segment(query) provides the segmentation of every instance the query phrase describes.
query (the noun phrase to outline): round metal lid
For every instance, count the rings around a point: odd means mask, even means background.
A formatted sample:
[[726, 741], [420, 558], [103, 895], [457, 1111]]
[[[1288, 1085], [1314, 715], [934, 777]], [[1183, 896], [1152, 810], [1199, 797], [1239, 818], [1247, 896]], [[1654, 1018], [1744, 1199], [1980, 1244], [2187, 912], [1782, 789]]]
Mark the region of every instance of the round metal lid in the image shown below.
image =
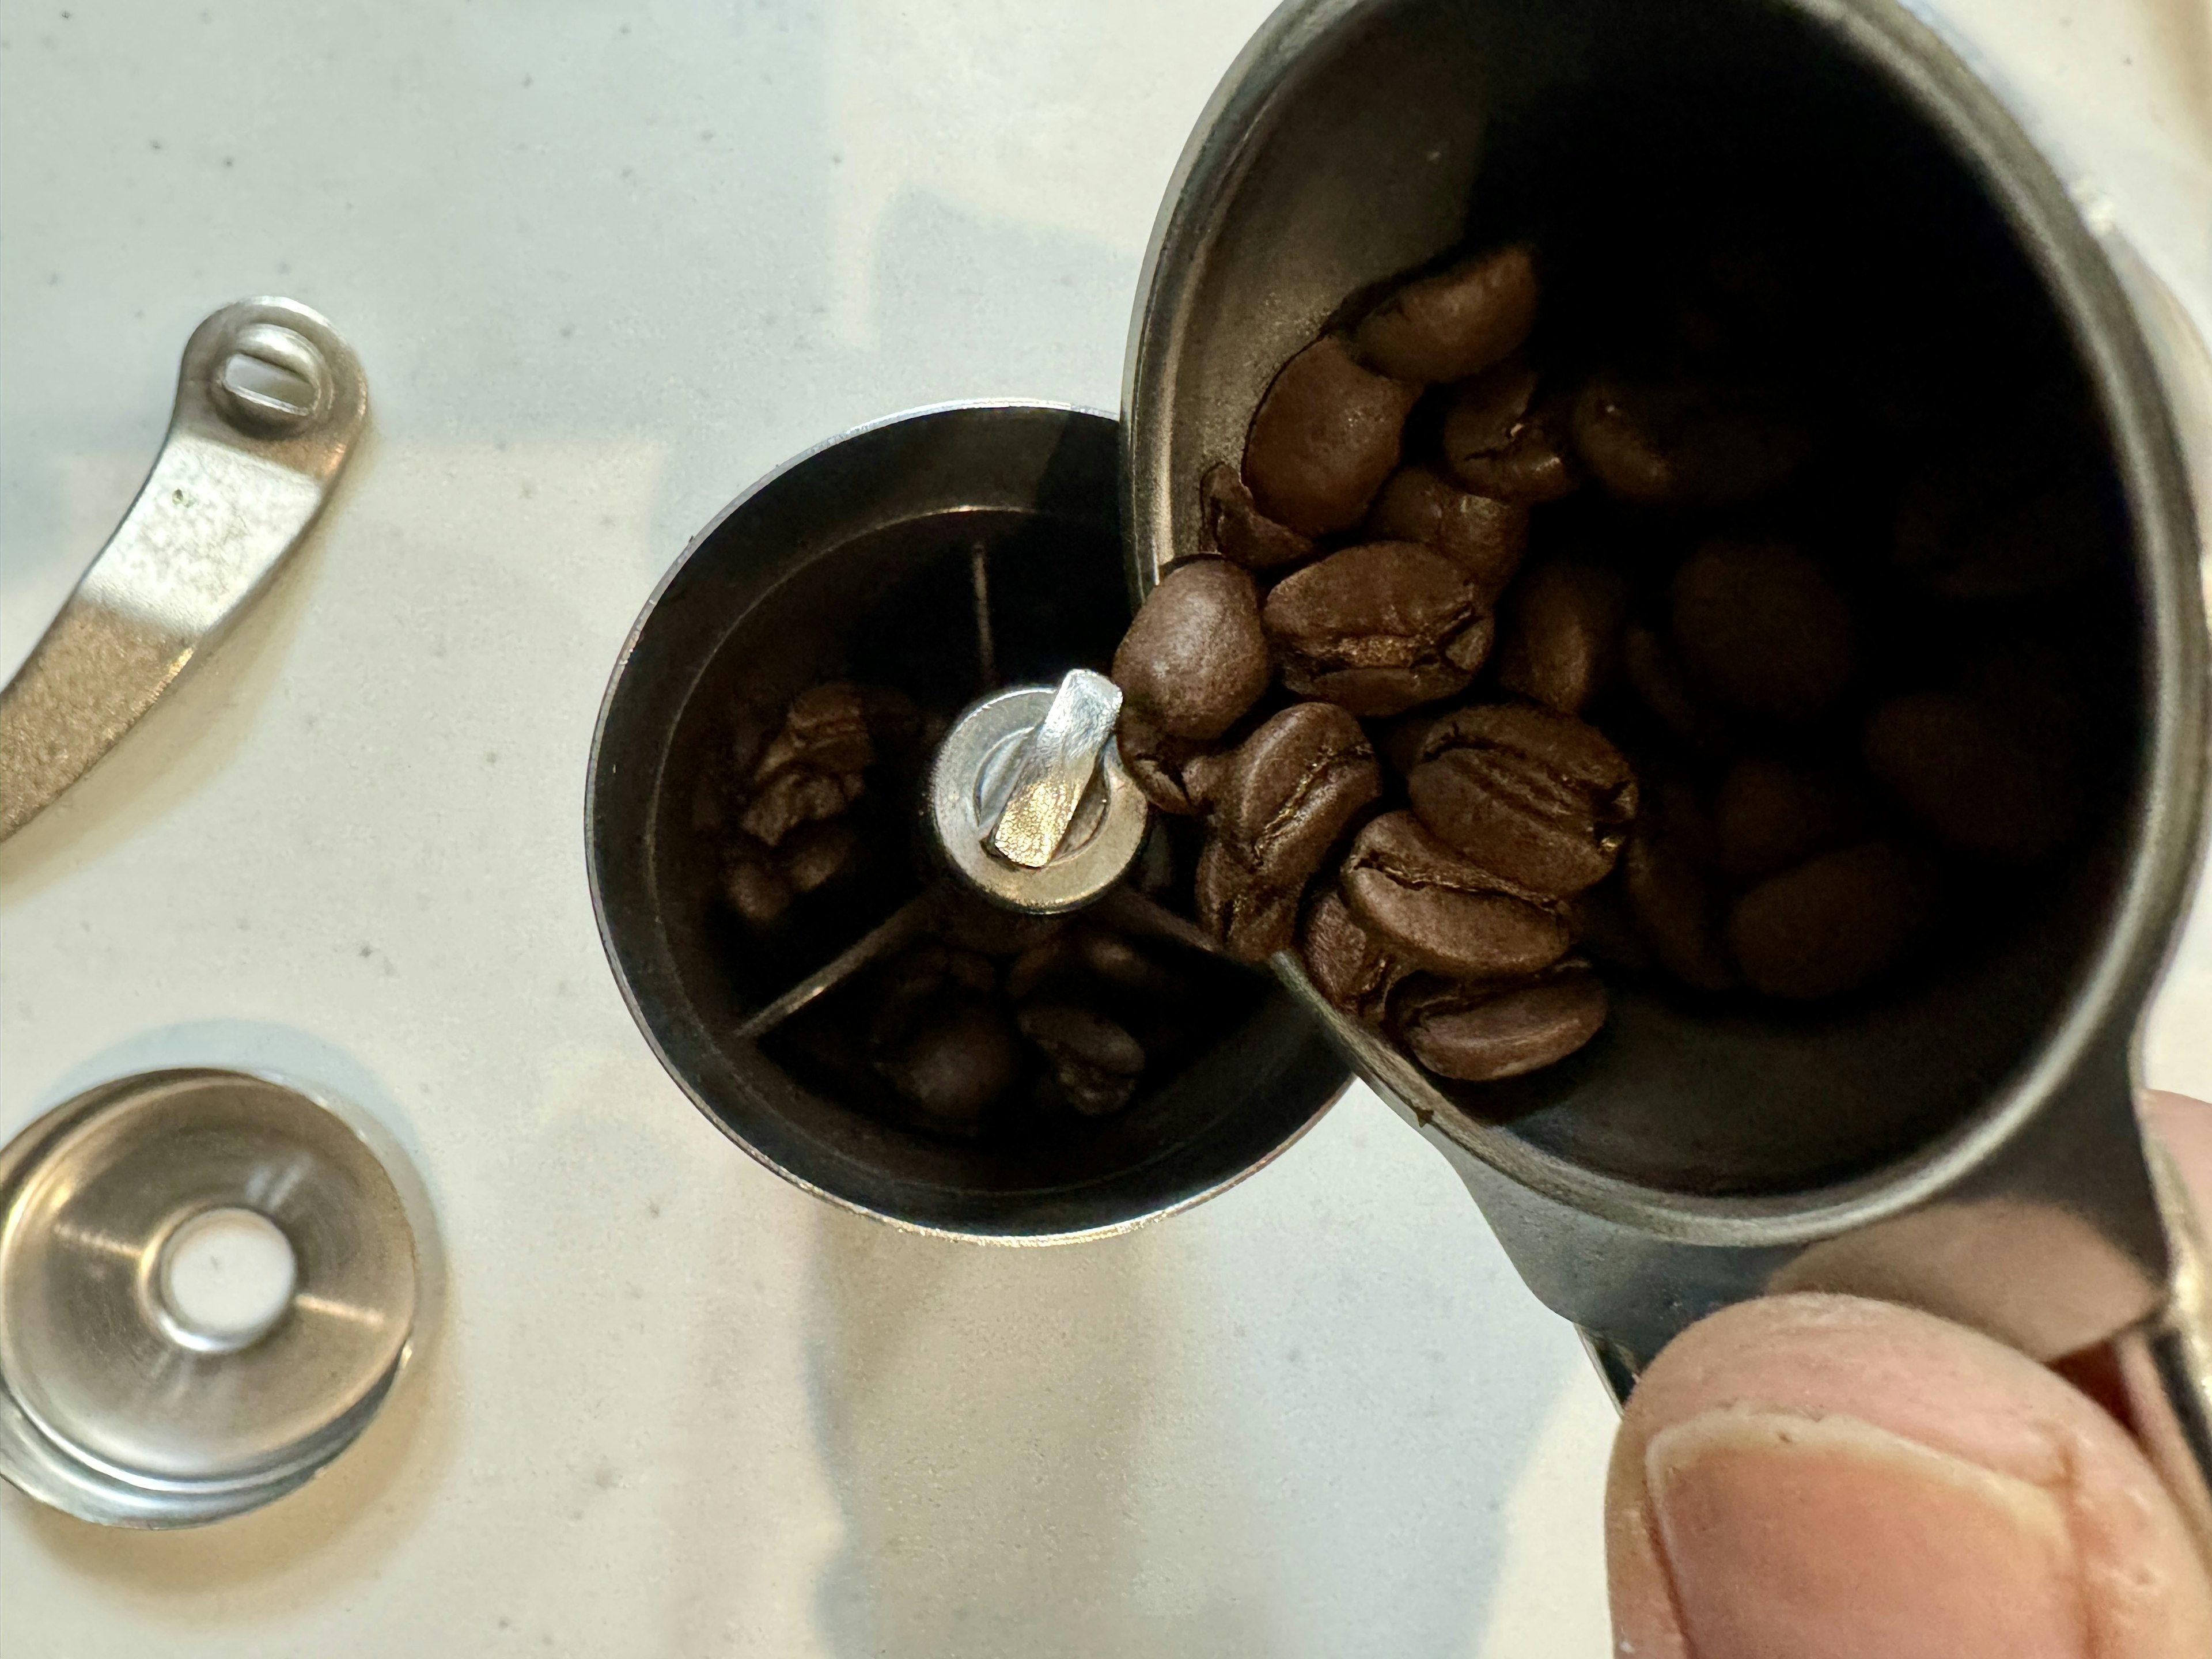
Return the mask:
[[100, 1086], [46, 1115], [0, 1152], [0, 1472], [34, 1495], [92, 1520], [147, 1526], [192, 1524], [250, 1509], [298, 1486], [352, 1441], [383, 1400], [406, 1356], [417, 1310], [418, 1267], [414, 1235], [398, 1191], [378, 1157], [337, 1114], [294, 1089], [250, 1073], [198, 1069], [144, 1073]]

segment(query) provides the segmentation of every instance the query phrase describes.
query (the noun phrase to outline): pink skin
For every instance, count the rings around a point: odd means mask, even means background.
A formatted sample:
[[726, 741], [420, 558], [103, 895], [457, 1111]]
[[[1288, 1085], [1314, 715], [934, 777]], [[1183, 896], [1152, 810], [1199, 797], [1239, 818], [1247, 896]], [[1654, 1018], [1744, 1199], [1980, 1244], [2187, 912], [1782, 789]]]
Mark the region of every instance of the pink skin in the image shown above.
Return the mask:
[[[1993, 1340], [1925, 1314], [1856, 1297], [1796, 1294], [1740, 1305], [1709, 1318], [1674, 1342], [1644, 1376], [1624, 1419], [1607, 1481], [1607, 1551], [1618, 1659], [2201, 1659], [2212, 1653], [2212, 1585], [2174, 1507], [2138, 1448], [2111, 1417], [2060, 1376]], [[2212, 1108], [2177, 1096], [2151, 1096], [2144, 1110], [2212, 1215]]]

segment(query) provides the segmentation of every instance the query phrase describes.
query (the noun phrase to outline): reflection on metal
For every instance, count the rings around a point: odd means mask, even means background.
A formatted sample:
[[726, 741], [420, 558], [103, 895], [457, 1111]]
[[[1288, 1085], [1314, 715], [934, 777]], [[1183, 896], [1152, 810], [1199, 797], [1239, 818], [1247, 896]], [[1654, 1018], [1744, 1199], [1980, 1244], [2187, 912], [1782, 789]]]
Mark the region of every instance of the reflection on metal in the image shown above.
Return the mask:
[[1122, 700], [1119, 688], [1103, 676], [1079, 667], [1065, 675], [1041, 721], [1018, 746], [1007, 767], [1006, 789], [986, 840], [990, 851], [1026, 869], [1042, 869], [1060, 853], [1079, 803], [1092, 786], [1105, 747], [1112, 740]]
[[0, 840], [34, 817], [102, 757], [202, 651], [238, 617], [297, 544], [325, 505], [367, 417], [366, 383], [353, 352], [320, 315], [288, 299], [253, 299], [228, 306], [200, 324], [185, 346], [170, 428], [149, 477], [124, 520], [0, 698]]
[[380, 1160], [334, 1111], [271, 1079], [196, 1068], [136, 1075], [94, 1089], [41, 1117], [0, 1152], [0, 1474], [33, 1497], [94, 1522], [150, 1528], [197, 1525], [255, 1508], [305, 1483], [357, 1437], [385, 1399], [410, 1354], [422, 1289], [415, 1237], [400, 1193]]

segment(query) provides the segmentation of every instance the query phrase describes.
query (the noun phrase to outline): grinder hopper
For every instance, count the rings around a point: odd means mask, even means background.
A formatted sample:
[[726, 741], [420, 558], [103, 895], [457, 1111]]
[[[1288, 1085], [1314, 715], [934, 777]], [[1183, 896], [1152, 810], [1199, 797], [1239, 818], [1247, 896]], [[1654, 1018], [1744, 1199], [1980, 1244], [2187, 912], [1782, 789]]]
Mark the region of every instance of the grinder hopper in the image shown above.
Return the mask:
[[1246, 49], [1201, 119], [1158, 224], [1133, 331], [1125, 394], [1125, 484], [1137, 587], [1200, 549], [1200, 476], [1242, 451], [1247, 420], [1277, 368], [1358, 291], [1467, 242], [1528, 233], [1603, 248], [1612, 211], [1644, 224], [1811, 199], [1829, 234], [1896, 250], [1887, 268], [1908, 295], [1917, 260], [1966, 261], [2035, 297], [2028, 349], [2051, 351], [2086, 387], [2130, 530], [2104, 599], [2118, 617], [2127, 724], [2094, 835], [2063, 879], [1984, 948], [1887, 996], [1832, 1015], [1787, 1018], [1699, 1007], [1623, 987], [1607, 1031], [1573, 1060], [1513, 1084], [1446, 1088], [1322, 1000], [1289, 955], [1277, 969], [1379, 1090], [1462, 1174], [1532, 1289], [1581, 1328], [1617, 1397], [1669, 1338], [1718, 1306], [1776, 1289], [1833, 1289], [1902, 1299], [1968, 1322], [2048, 1360], [2116, 1337], [2144, 1432], [2211, 1547], [2211, 1371], [2185, 1216], [2144, 1154], [2131, 1100], [2136, 1026], [2188, 896], [2199, 853], [2205, 761], [2205, 627], [2197, 535], [2177, 421], [2193, 348], [2115, 238], [2100, 235], [2002, 105], [1919, 21], [1886, 0], [1723, 1], [1698, 8], [1528, 0], [1292, 0]]

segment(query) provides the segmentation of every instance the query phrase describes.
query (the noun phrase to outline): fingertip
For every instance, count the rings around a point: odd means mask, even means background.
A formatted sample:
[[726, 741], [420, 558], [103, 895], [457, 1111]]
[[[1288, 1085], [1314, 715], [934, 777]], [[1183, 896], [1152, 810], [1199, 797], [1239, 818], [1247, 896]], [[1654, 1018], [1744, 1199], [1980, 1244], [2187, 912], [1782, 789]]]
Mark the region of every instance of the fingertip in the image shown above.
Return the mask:
[[2212, 1595], [2177, 1513], [2136, 1447], [2087, 1398], [2021, 1355], [1977, 1334], [1902, 1307], [1839, 1296], [1769, 1297], [1727, 1309], [1683, 1334], [1645, 1373], [1625, 1414], [1607, 1482], [1607, 1545], [1619, 1651], [1669, 1659], [1717, 1659], [1795, 1648], [1810, 1629], [1823, 1631], [1824, 1654], [1888, 1653], [1900, 1632], [1944, 1632], [1947, 1653], [2094, 1653], [2100, 1659], [2176, 1659], [2212, 1651]]
[[2212, 1215], [2212, 1104], [2172, 1091], [2153, 1091], [2141, 1096], [2141, 1114], [2145, 1128], [2172, 1154], [2201, 1215]]

